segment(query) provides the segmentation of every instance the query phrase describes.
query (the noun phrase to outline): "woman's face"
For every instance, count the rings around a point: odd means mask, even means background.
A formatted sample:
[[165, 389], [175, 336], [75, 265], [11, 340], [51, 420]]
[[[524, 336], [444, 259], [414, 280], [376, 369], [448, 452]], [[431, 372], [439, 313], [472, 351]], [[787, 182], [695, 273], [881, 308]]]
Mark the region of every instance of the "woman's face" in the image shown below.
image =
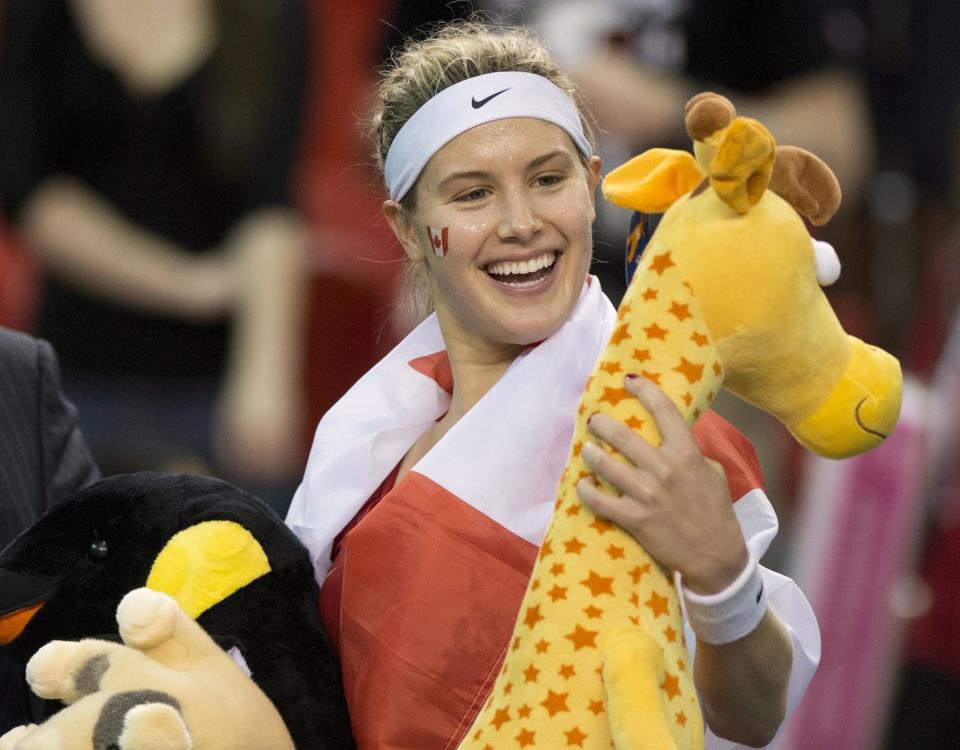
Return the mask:
[[454, 138], [432, 157], [416, 183], [416, 211], [410, 221], [390, 220], [412, 261], [426, 263], [434, 302], [444, 334], [484, 351], [532, 344], [550, 336], [565, 322], [577, 301], [588, 270], [592, 247], [591, 225], [595, 216], [594, 195], [601, 162], [594, 156], [586, 169], [573, 143], [561, 128], [536, 118], [513, 118], [480, 125]]

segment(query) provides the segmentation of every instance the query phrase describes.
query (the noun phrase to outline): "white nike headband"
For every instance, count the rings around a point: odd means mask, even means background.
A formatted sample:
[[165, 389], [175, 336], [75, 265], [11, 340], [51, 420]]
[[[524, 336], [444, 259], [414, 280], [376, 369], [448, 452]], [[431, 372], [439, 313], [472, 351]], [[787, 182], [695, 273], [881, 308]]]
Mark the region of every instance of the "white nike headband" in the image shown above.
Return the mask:
[[496, 120], [518, 117], [541, 119], [561, 127], [569, 135], [580, 152], [586, 156], [592, 155], [593, 149], [584, 132], [577, 107], [568, 94], [544, 77], [532, 73], [510, 71], [490, 73], [470, 78], [443, 89], [417, 110], [397, 133], [388, 151], [383, 168], [390, 199], [400, 201], [413, 186], [430, 158], [449, 141], [473, 127]]

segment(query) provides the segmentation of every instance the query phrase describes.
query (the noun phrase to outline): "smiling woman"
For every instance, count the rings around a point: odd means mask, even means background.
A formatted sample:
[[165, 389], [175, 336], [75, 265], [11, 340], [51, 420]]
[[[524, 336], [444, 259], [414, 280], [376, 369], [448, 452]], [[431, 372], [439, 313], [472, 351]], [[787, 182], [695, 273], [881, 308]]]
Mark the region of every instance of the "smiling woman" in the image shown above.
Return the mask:
[[[614, 328], [616, 313], [589, 270], [600, 163], [587, 117], [570, 82], [530, 32], [457, 22], [407, 46], [384, 73], [371, 129], [388, 196], [383, 213], [428, 292], [434, 311], [323, 417], [303, 479], [286, 520], [309, 549], [321, 588], [320, 613], [340, 657], [353, 730], [360, 748], [452, 748], [464, 738], [496, 677], [553, 508], [554, 492], [570, 447], [576, 407], [585, 382]], [[745, 537], [730, 500], [746, 497], [768, 509], [752, 447], [733, 428], [709, 413], [690, 433], [669, 401], [658, 413], [675, 430], [682, 452], [681, 483], [650, 481], [678, 470], [658, 450], [625, 470], [638, 485], [650, 487], [649, 524], [630, 527], [643, 546], [667, 549], [676, 572], [704, 582], [702, 594], [717, 594], [748, 570]], [[754, 631], [732, 644], [698, 646], [697, 685], [707, 688], [704, 715], [727, 739], [761, 745], [775, 734], [783, 718], [794, 628], [816, 633], [804, 606], [797, 605], [800, 623], [784, 626], [771, 609]], [[628, 378], [623, 397], [654, 399]], [[705, 457], [721, 462], [730, 481], [721, 480]], [[550, 695], [537, 711], [561, 710]], [[692, 540], [711, 538], [709, 555]], [[535, 746], [532, 737], [520, 733], [519, 744]]]

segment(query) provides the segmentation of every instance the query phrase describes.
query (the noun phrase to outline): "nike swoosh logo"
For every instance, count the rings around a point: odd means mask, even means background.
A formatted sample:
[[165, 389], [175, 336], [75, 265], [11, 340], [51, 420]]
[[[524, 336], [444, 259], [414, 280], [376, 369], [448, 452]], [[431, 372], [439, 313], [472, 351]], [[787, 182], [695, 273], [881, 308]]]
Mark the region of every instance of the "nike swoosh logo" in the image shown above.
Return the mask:
[[490, 95], [485, 98], [478, 101], [477, 99], [472, 97], [471, 104], [474, 109], [478, 109], [482, 107], [491, 100], [497, 96], [507, 91], [510, 87], [507, 88]]

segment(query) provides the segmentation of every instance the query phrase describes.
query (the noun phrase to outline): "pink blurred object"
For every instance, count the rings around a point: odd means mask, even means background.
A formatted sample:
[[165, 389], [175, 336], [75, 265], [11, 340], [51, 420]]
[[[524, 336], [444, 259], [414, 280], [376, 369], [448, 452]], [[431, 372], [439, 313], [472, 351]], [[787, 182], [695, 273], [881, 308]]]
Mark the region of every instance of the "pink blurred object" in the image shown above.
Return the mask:
[[822, 654], [820, 666], [779, 747], [794, 750], [867, 750], [880, 747], [906, 620], [920, 612], [925, 604], [912, 574], [914, 552], [926, 515], [923, 505], [927, 391], [916, 379], [904, 378], [902, 417], [892, 435], [878, 448], [860, 456], [838, 462], [808, 455], [802, 482], [799, 513], [790, 571], [816, 611], [821, 630]]

